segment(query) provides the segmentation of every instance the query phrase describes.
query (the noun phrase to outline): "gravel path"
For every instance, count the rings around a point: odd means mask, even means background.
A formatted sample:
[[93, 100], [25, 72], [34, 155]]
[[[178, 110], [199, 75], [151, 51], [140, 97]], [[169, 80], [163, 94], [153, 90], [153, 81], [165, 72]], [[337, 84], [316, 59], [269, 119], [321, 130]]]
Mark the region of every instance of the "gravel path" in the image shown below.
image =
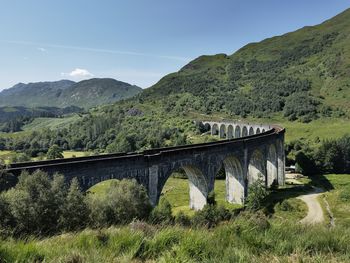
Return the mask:
[[319, 188], [315, 188], [315, 190], [305, 195], [304, 195], [297, 197], [299, 199], [303, 201], [307, 204], [308, 208], [308, 212], [307, 216], [303, 218], [300, 222], [300, 223], [307, 224], [313, 224], [320, 223], [324, 221], [324, 216], [323, 211], [320, 204], [318, 200], [318, 196], [322, 194], [323, 190]]

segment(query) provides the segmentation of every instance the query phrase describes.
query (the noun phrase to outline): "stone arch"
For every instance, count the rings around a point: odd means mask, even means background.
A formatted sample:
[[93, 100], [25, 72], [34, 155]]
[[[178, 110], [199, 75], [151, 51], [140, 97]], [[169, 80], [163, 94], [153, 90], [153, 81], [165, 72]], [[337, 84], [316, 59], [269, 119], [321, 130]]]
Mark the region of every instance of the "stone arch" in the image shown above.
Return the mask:
[[266, 170], [267, 174], [267, 186], [271, 186], [271, 185], [274, 181], [274, 180], [278, 181], [277, 161], [277, 155], [276, 146], [273, 144], [272, 144], [268, 147], [267, 156]]
[[254, 131], [253, 127], [250, 127], [249, 131], [249, 135], [254, 135]]
[[256, 134], [260, 134], [261, 133], [260, 128], [257, 128], [256, 133]]
[[262, 133], [266, 132], [265, 131], [265, 129], [262, 129]]
[[234, 138], [234, 133], [233, 126], [232, 125], [228, 125], [227, 130], [227, 139], [231, 139]]
[[226, 136], [226, 128], [225, 124], [221, 124], [220, 126], [220, 130], [219, 137], [221, 138], [225, 138]]
[[186, 165], [182, 167], [188, 177], [189, 183], [190, 193], [190, 208], [195, 210], [199, 210], [203, 208], [207, 202], [208, 192], [208, 185], [206, 180], [203, 174], [197, 167], [190, 165]]
[[242, 130], [242, 137], [244, 137], [248, 136], [248, 130], [246, 126], [244, 126]]
[[284, 151], [283, 140], [277, 140], [277, 159], [278, 165], [277, 163], [278, 171], [278, 184], [280, 185], [284, 185], [285, 175], [285, 155]]
[[237, 158], [233, 156], [228, 156], [230, 157], [225, 158], [223, 162], [225, 170], [226, 178], [226, 200], [231, 203], [239, 204], [243, 204], [244, 202], [245, 188], [245, 181], [244, 174], [241, 163]]
[[249, 186], [251, 184], [260, 178], [264, 181], [266, 182], [266, 176], [265, 161], [266, 163], [264, 156], [261, 151], [257, 149], [252, 153], [249, 160], [248, 171], [248, 182]]
[[219, 130], [218, 123], [217, 125], [216, 123], [212, 125], [211, 134], [212, 135], [218, 135], [219, 134]]
[[206, 124], [203, 124], [205, 132], [211, 131], [211, 125], [208, 123], [204, 123]]
[[200, 169], [196, 166], [192, 164], [182, 164], [180, 161], [173, 166], [163, 175], [161, 180], [157, 182], [158, 186], [157, 187], [158, 196], [154, 204], [157, 204], [164, 188], [168, 180], [174, 172], [184, 172], [188, 178], [189, 192], [189, 205], [191, 209], [198, 210], [202, 209], [207, 202], [207, 199], [209, 191], [208, 183], [206, 178]]
[[235, 128], [235, 136], [233, 137], [237, 138], [241, 137], [241, 129], [239, 125], [238, 124]]

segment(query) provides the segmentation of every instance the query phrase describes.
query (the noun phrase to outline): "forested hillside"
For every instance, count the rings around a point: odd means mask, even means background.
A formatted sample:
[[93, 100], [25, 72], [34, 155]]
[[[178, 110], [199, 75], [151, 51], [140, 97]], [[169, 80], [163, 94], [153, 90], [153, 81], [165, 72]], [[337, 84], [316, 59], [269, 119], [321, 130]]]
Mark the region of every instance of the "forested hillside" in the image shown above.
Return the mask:
[[64, 80], [53, 82], [42, 82], [25, 84], [20, 83], [9, 89], [4, 90], [0, 92], [0, 106], [13, 106], [36, 107], [50, 106], [59, 107], [77, 106], [87, 109], [94, 106], [106, 104], [129, 98], [141, 92], [141, 88], [130, 84], [112, 79], [104, 78], [100, 79], [95, 78], [82, 81], [76, 83], [68, 80]]
[[0, 131], [9, 133], [10, 132], [15, 132], [20, 131], [23, 125], [30, 122], [35, 118], [42, 117], [48, 117], [55, 118], [62, 117], [67, 114], [74, 113], [83, 112], [83, 109], [78, 107], [72, 106], [63, 108], [51, 107], [25, 108], [27, 107], [16, 106], [18, 107], [0, 107]]
[[141, 96], [142, 101], [157, 100], [162, 100], [167, 107], [173, 107], [180, 96], [184, 107], [205, 113], [218, 112], [225, 112], [233, 115], [263, 117], [269, 117], [271, 113], [282, 112], [284, 116], [290, 120], [299, 119], [306, 122], [321, 116], [336, 116], [349, 115], [350, 105], [350, 9], [317, 26], [303, 28], [294, 32], [264, 40], [263, 42], [249, 44], [232, 55], [219, 54], [214, 56], [201, 56], [182, 68], [179, 72], [166, 76], [155, 85], [144, 92]]

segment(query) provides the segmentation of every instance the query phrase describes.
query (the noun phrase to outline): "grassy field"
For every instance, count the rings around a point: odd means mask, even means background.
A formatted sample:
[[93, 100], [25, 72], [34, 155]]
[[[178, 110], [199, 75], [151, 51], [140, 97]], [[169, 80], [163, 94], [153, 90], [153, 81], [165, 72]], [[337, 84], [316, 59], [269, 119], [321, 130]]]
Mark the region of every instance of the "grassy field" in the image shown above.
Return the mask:
[[[339, 225], [350, 228], [350, 174], [330, 174], [325, 176], [325, 179], [332, 185], [333, 189], [328, 192], [324, 194], [328, 202], [334, 217], [336, 226]], [[323, 207], [325, 205], [322, 199]]]
[[36, 118], [30, 123], [22, 127], [23, 131], [29, 131], [45, 129], [52, 129], [52, 130], [65, 128], [67, 126], [80, 118], [77, 114], [76, 114], [61, 118]]
[[[76, 157], [81, 157], [85, 156], [90, 155], [90, 152], [78, 151], [63, 151], [63, 154], [64, 158], [70, 158], [75, 156]], [[10, 163], [10, 159], [17, 153], [13, 151], [0, 151], [0, 159], [4, 160], [6, 164], [8, 164]], [[37, 160], [37, 158], [32, 158], [33, 161]]]

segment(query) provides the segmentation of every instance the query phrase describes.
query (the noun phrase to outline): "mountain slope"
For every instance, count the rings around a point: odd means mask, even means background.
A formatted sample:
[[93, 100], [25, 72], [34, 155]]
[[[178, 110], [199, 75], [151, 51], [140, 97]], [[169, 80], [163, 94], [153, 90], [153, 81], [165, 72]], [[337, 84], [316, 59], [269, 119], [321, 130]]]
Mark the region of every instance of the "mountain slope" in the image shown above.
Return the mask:
[[16, 106], [33, 107], [46, 106], [65, 107], [73, 105], [80, 107], [89, 108], [98, 105], [115, 102], [119, 100], [129, 98], [139, 93], [142, 89], [124, 82], [106, 78], [101, 79], [93, 78], [95, 79], [85, 80], [77, 83], [68, 80], [64, 80], [53, 82], [42, 82], [25, 84], [21, 83], [18, 84], [9, 89], [0, 92], [0, 106]]
[[350, 113], [350, 8], [335, 17], [317, 26], [306, 27], [284, 35], [267, 39], [258, 43], [251, 43], [242, 48], [232, 55], [219, 54], [212, 56], [202, 56], [189, 63], [178, 72], [167, 75], [156, 84], [145, 91], [141, 96], [143, 100], [173, 96], [178, 96], [185, 93], [202, 106], [197, 108], [190, 105], [193, 109], [208, 112], [223, 111], [234, 115], [263, 117], [267, 117], [276, 112], [283, 112], [284, 116], [292, 120], [299, 118], [307, 121], [322, 115], [328, 116], [332, 115], [337, 116]]

